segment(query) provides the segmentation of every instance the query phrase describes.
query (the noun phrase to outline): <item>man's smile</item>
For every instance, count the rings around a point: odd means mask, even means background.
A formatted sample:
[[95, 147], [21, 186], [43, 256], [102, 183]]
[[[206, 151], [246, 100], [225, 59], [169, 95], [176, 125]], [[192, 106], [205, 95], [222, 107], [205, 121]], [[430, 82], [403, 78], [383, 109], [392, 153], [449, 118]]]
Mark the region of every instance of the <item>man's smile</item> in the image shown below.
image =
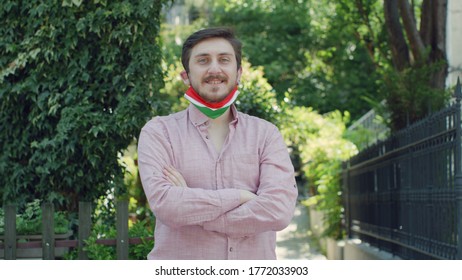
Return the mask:
[[224, 77], [220, 76], [208, 76], [210, 77], [206, 77], [204, 80], [205, 83], [215, 85], [223, 83], [224, 83], [228, 80]]

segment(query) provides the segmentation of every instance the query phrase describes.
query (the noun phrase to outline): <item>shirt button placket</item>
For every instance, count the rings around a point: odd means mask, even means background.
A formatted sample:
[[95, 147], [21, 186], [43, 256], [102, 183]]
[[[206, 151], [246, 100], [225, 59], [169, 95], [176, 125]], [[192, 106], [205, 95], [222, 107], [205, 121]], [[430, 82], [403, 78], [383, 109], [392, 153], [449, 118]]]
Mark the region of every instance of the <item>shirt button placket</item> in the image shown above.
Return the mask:
[[216, 182], [216, 186], [220, 188], [224, 187], [223, 186], [222, 181], [222, 177], [220, 165], [220, 159], [218, 159], [215, 164], [215, 168]]
[[231, 260], [236, 260], [237, 258], [237, 243], [233, 240], [229, 238], [228, 239], [228, 259]]

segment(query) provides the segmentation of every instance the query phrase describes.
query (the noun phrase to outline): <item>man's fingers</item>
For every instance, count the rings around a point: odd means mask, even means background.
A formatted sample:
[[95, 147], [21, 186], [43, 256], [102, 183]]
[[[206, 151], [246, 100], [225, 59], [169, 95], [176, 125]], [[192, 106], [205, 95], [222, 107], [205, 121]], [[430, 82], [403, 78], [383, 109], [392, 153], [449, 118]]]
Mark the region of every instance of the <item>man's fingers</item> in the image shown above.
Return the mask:
[[171, 183], [177, 186], [186, 187], [187, 187], [186, 182], [181, 174], [176, 169], [171, 166], [167, 166], [164, 170], [164, 174]]

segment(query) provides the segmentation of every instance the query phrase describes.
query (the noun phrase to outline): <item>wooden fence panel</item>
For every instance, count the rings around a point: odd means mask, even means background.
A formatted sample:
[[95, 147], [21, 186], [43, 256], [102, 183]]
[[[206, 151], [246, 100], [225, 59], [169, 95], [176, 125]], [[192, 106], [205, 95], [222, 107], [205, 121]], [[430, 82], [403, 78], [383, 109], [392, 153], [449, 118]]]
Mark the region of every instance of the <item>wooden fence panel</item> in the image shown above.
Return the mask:
[[129, 219], [128, 210], [128, 201], [124, 200], [119, 200], [121, 201], [117, 201], [116, 210], [116, 222], [117, 238], [116, 249], [117, 259], [122, 260], [128, 260], [129, 250], [128, 220]]
[[15, 205], [8, 204], [5, 208], [5, 239], [4, 254], [4, 258], [7, 260], [11, 260], [16, 259], [16, 210]]
[[54, 226], [54, 208], [53, 204], [49, 203], [43, 203], [42, 206], [42, 252], [44, 260], [51, 260], [55, 259], [55, 249]]
[[85, 242], [89, 237], [91, 233], [91, 217], [92, 209], [91, 202], [79, 202], [79, 211], [78, 215], [79, 219], [78, 236], [78, 258], [81, 260], [88, 260], [88, 253], [84, 250]]
[[[51, 260], [56, 258], [55, 248], [78, 248], [78, 259], [84, 260], [88, 259], [88, 255], [84, 248], [86, 246], [85, 242], [91, 235], [92, 222], [91, 218], [92, 214], [92, 206], [91, 202], [79, 202], [79, 206], [78, 217], [79, 221], [78, 228], [78, 240], [55, 240], [59, 236], [54, 233], [54, 206], [50, 203], [45, 203], [41, 205], [42, 213], [42, 241], [36, 241], [18, 242], [18, 236], [16, 230], [16, 205], [9, 205], [5, 206], [5, 234], [3, 243], [0, 243], [0, 250], [4, 249], [4, 259], [17, 259], [17, 249], [24, 250], [30, 250], [42, 248], [42, 258], [46, 260]], [[116, 201], [116, 230], [117, 234], [116, 239], [97, 239], [95, 243], [110, 246], [116, 246], [116, 258], [120, 260], [125, 260], [129, 259], [129, 248], [130, 244], [140, 244], [143, 240], [139, 237], [129, 238], [129, 231], [128, 224], [129, 218], [128, 205], [128, 201], [124, 200]], [[154, 237], [146, 237], [142, 239], [148, 240]]]

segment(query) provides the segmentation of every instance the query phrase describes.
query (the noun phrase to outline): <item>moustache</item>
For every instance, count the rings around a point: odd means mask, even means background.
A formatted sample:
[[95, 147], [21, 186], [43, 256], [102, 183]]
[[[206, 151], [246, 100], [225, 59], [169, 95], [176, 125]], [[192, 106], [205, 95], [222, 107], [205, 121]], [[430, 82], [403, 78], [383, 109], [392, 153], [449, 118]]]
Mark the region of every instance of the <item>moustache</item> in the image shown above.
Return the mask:
[[227, 77], [222, 75], [210, 75], [206, 77], [202, 80], [205, 82], [208, 82], [214, 80], [220, 80], [224, 82], [228, 81], [227, 80]]

